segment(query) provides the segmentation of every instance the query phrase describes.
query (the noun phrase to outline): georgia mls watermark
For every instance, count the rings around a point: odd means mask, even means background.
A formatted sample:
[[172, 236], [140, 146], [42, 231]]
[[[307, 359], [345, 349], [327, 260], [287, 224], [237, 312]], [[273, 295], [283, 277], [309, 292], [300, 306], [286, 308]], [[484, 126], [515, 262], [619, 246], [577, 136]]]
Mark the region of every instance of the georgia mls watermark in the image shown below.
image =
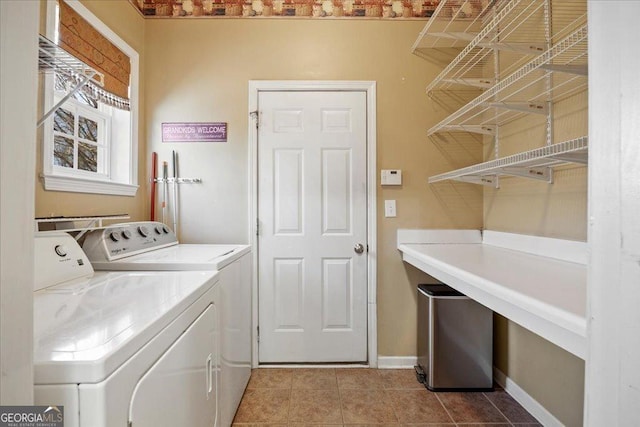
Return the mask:
[[64, 427], [64, 406], [0, 406], [0, 427]]

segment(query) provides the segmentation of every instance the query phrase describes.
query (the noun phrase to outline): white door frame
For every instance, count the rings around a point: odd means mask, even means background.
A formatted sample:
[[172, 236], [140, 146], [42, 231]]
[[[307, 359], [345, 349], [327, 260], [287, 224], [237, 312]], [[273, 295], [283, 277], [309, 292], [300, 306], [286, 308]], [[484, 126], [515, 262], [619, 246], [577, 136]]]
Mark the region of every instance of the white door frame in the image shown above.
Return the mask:
[[[368, 366], [376, 369], [378, 364], [377, 345], [377, 259], [376, 186], [377, 182], [376, 155], [376, 81], [281, 81], [249, 80], [249, 115], [258, 110], [258, 92], [263, 91], [364, 91], [367, 95], [367, 228], [367, 239], [369, 248], [367, 260], [368, 316]], [[249, 199], [250, 213], [248, 225], [250, 240], [253, 249], [252, 306], [252, 364], [253, 368], [258, 368], [258, 344], [257, 340], [258, 316], [258, 259], [256, 230], [258, 211], [258, 175], [257, 124], [254, 115], [249, 121], [248, 135], [249, 139]]]

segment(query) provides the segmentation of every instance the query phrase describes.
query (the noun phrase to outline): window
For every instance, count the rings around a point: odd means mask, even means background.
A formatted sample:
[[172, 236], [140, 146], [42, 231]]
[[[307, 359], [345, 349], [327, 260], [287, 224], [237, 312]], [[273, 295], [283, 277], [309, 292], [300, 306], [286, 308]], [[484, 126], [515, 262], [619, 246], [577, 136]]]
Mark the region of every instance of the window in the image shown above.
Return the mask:
[[[139, 58], [136, 52], [77, 1], [69, 0], [60, 5], [54, 0], [48, 0], [47, 5], [47, 37], [59, 44], [58, 37], [60, 25], [60, 8], [64, 7], [71, 13], [79, 15], [88, 25], [88, 31], [94, 32], [127, 56], [130, 63], [130, 73], [119, 81], [111, 76], [105, 76], [105, 82], [110, 78], [112, 86], [119, 85], [120, 97], [116, 96], [97, 85], [86, 85], [61, 105], [43, 125], [43, 157], [42, 174], [45, 190], [63, 191], [134, 196], [137, 190], [137, 127], [138, 70]], [[44, 83], [44, 110], [47, 111], [63, 99], [76, 84], [74, 77], [60, 73], [45, 74]]]
[[54, 112], [53, 121], [53, 166], [60, 173], [72, 172], [84, 174], [88, 177], [103, 179], [108, 176], [108, 144], [110, 133], [110, 117], [89, 106], [85, 106], [77, 102], [68, 102]]

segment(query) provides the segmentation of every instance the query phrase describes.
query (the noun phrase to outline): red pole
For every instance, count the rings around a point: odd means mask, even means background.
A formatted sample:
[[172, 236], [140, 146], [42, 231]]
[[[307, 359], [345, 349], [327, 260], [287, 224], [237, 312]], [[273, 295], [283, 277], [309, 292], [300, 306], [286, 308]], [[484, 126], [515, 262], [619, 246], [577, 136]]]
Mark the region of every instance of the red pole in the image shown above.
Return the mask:
[[152, 151], [152, 167], [151, 188], [150, 211], [150, 220], [155, 222], [155, 208], [156, 200], [155, 202], [156, 194], [156, 190], [157, 168], [157, 153]]

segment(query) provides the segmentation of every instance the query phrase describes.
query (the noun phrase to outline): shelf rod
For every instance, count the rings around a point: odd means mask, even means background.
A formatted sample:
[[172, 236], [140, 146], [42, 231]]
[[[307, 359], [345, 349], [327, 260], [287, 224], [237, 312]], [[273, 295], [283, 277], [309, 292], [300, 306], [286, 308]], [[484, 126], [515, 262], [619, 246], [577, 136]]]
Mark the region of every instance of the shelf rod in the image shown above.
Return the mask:
[[509, 43], [499, 42], [484, 42], [476, 44], [478, 47], [485, 48], [493, 49], [493, 48], [504, 51], [509, 51], [518, 53], [522, 53], [530, 55], [540, 54], [544, 52], [545, 49], [543, 45], [539, 44], [531, 43], [521, 43], [513, 42]]
[[486, 135], [491, 135], [491, 136], [495, 135], [495, 127], [491, 126], [481, 125], [447, 125], [442, 128], [443, 131], [447, 132], [447, 131], [468, 132], [481, 134]]
[[467, 176], [462, 176], [455, 179], [458, 181], [471, 183], [491, 187], [498, 188], [498, 182], [497, 175], [489, 175], [477, 176], [469, 175]]
[[93, 76], [93, 75], [83, 75], [81, 81], [75, 85], [75, 87], [68, 93], [57, 103], [45, 114], [39, 119], [37, 123], [37, 127], [41, 126], [49, 117], [69, 99], [83, 87]]
[[487, 89], [494, 85], [495, 81], [493, 79], [481, 78], [451, 78], [449, 79], [444, 79], [441, 81], [448, 83], [458, 84], [486, 89]]
[[567, 153], [550, 156], [551, 158], [559, 160], [565, 162], [581, 164], [585, 165], [588, 164], [588, 153], [586, 152], [583, 153], [579, 152], [573, 153]]
[[444, 38], [449, 39], [465, 41], [470, 41], [474, 39], [479, 33], [463, 32], [434, 32], [429, 34], [430, 35], [436, 37]]
[[570, 74], [574, 74], [584, 76], [588, 75], [588, 65], [566, 65], [544, 64], [540, 68], [548, 71], [557, 72], [561, 72]]
[[548, 110], [547, 106], [543, 104], [530, 102], [492, 102], [485, 104], [489, 107], [499, 108], [514, 111], [529, 113], [539, 114], [543, 115], [547, 114]]
[[552, 183], [552, 178], [553, 176], [551, 167], [530, 167], [526, 168], [520, 167], [506, 167], [499, 170], [504, 175], [514, 176], [533, 179], [543, 181], [548, 183]]

